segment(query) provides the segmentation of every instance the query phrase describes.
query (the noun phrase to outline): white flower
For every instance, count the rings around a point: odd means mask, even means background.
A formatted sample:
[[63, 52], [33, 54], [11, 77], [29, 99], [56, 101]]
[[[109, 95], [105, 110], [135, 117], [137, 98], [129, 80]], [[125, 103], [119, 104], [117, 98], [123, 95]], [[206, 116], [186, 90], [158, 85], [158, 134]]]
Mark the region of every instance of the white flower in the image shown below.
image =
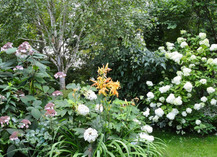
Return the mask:
[[89, 143], [93, 142], [97, 139], [98, 135], [98, 134], [97, 130], [96, 130], [92, 128], [89, 128], [85, 130], [84, 135], [84, 140], [89, 142]]
[[94, 100], [97, 99], [97, 95], [95, 94], [96, 93], [91, 90], [89, 90], [84, 94], [86, 98], [90, 100]]
[[179, 44], [183, 42], [187, 40], [186, 39], [182, 37], [181, 37], [177, 38], [178, 45]]
[[162, 94], [163, 93], [167, 92], [170, 88], [170, 86], [168, 85], [165, 86], [161, 87], [160, 86], [159, 90]]
[[213, 64], [213, 60], [214, 59], [210, 58], [207, 60], [207, 64], [211, 64], [212, 65]]
[[197, 120], [195, 121], [196, 125], [200, 125], [201, 124], [201, 120]]
[[182, 126], [180, 125], [178, 125], [176, 126], [177, 130], [181, 130], [182, 128]]
[[183, 75], [186, 76], [190, 76], [190, 73], [192, 70], [188, 68], [184, 67], [182, 71], [183, 71]]
[[166, 52], [165, 49], [165, 47], [163, 46], [162, 46], [157, 49], [164, 53]]
[[200, 46], [197, 50], [197, 52], [202, 53], [203, 52], [203, 48], [201, 47]]
[[188, 46], [187, 42], [182, 42], [180, 45], [181, 48], [183, 48], [187, 46]]
[[183, 118], [181, 121], [182, 124], [185, 124], [186, 122], [185, 118], [184, 120]]
[[148, 117], [150, 113], [150, 109], [148, 107], [144, 113], [143, 111], [143, 115], [146, 117]]
[[153, 116], [150, 116], [149, 118], [150, 122], [153, 118]]
[[168, 119], [173, 120], [175, 119], [176, 114], [172, 112], [169, 112], [166, 116]]
[[143, 131], [148, 133], [152, 133], [153, 132], [153, 128], [149, 125], [144, 125], [146, 126], [142, 126], [141, 129]]
[[206, 37], [206, 33], [199, 33], [199, 38], [201, 39], [205, 39]]
[[175, 99], [173, 102], [174, 105], [182, 105], [182, 100], [180, 96], [176, 98]]
[[174, 121], [171, 121], [167, 124], [171, 127], [172, 126], [172, 122]]
[[200, 99], [202, 102], [206, 102], [207, 100], [208, 99], [204, 96]]
[[152, 102], [151, 104], [150, 102], [150, 107], [154, 108], [152, 107], [156, 107], [157, 104]]
[[212, 64], [217, 65], [217, 58], [213, 59], [213, 60]]
[[210, 48], [210, 51], [216, 51], [217, 49], [217, 44], [212, 44]]
[[205, 39], [199, 42], [200, 45], [204, 45], [208, 47], [210, 46], [209, 41], [208, 39]]
[[162, 105], [162, 103], [157, 103], [157, 107], [163, 106]]
[[172, 50], [174, 48], [174, 44], [169, 42], [166, 42], [166, 45], [168, 50]]
[[137, 119], [136, 118], [134, 119], [132, 120], [140, 125], [142, 123]]
[[146, 84], [149, 86], [153, 86], [153, 85], [152, 81], [146, 81]]
[[191, 92], [193, 87], [191, 83], [190, 82], [186, 82], [184, 86], [184, 88], [187, 92]]
[[195, 54], [194, 56], [193, 54], [190, 58], [190, 60], [195, 60], [196, 58]]
[[165, 100], [165, 98], [164, 97], [160, 97], [159, 100], [160, 102], [164, 102]]
[[192, 95], [191, 93], [187, 93], [187, 97], [189, 98], [193, 96]]
[[195, 67], [195, 64], [190, 64], [189, 66], [190, 68]]
[[181, 58], [184, 56], [176, 51], [171, 53], [170, 54], [170, 59], [171, 59], [177, 63], [179, 64], [181, 59]]
[[217, 104], [217, 100], [213, 99], [211, 99], [211, 103], [210, 101], [211, 105], [216, 105]]
[[182, 34], [186, 34], [188, 32], [185, 30], [181, 30], [180, 33]]
[[155, 115], [152, 120], [154, 121], [152, 122], [158, 122], [159, 116]]
[[205, 61], [206, 63], [207, 59], [206, 57], [202, 57], [201, 59], [204, 63]]
[[149, 100], [153, 98], [154, 98], [154, 94], [151, 92], [149, 92], [148, 91], [147, 96]]
[[179, 112], [178, 109], [174, 108], [173, 108], [171, 112], [175, 114], [176, 116]]
[[216, 91], [215, 90], [213, 87], [208, 87], [207, 90], [208, 93], [210, 94]]
[[201, 79], [199, 82], [202, 84], [206, 84], [207, 82], [207, 80], [205, 79]]
[[85, 116], [88, 114], [89, 114], [90, 111], [88, 107], [82, 104], [79, 104], [77, 109], [78, 113], [79, 114]]
[[101, 104], [96, 104], [95, 109], [95, 111], [99, 113], [99, 112], [103, 112], [103, 105]]
[[155, 110], [155, 114], [159, 117], [162, 117], [164, 115], [164, 111], [160, 108], [159, 108]]
[[197, 102], [194, 106], [195, 111], [196, 110], [200, 110], [202, 108], [201, 104], [197, 104]]
[[182, 71], [178, 71], [176, 72], [177, 76], [182, 76], [183, 74], [183, 72]]
[[182, 116], [186, 117], [187, 115], [186, 111], [183, 111], [182, 114]]
[[186, 112], [190, 114], [192, 111], [192, 109], [191, 108], [187, 108], [186, 111]]
[[175, 94], [171, 94], [167, 97], [166, 102], [172, 104], [173, 104], [174, 100], [176, 99], [174, 95]]
[[173, 78], [172, 83], [177, 84], [175, 85], [179, 85], [181, 81], [182, 77], [181, 76], [177, 76]]
[[143, 140], [147, 140], [149, 142], [153, 142], [154, 140], [154, 136], [149, 135], [146, 133], [143, 132], [139, 134], [139, 137]]

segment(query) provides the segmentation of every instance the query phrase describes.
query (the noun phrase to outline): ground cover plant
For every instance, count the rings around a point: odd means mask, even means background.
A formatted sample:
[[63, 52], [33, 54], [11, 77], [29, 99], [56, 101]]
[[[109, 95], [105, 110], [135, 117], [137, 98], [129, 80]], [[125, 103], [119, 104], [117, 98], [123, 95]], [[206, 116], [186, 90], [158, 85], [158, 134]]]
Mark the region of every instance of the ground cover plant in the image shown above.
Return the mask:
[[150, 86], [151, 91], [147, 93], [147, 97], [146, 101], [151, 109], [147, 108], [144, 114], [152, 121], [161, 127], [171, 127], [175, 128], [177, 133], [185, 134], [186, 131], [196, 132], [202, 134], [207, 134], [216, 130], [215, 122], [216, 116], [216, 107], [217, 103], [216, 96], [216, 78], [217, 60], [215, 51], [217, 50], [217, 45], [215, 44], [210, 45], [205, 33], [201, 33], [195, 37], [183, 30], [181, 31], [182, 37], [178, 37], [176, 44], [166, 42], [167, 49], [161, 46], [158, 50], [165, 54], [166, 58], [171, 61], [178, 67], [175, 71], [176, 75], [172, 78], [168, 77], [169, 72], [164, 72], [164, 80], [158, 84], [155, 85], [150, 81], [145, 82]]

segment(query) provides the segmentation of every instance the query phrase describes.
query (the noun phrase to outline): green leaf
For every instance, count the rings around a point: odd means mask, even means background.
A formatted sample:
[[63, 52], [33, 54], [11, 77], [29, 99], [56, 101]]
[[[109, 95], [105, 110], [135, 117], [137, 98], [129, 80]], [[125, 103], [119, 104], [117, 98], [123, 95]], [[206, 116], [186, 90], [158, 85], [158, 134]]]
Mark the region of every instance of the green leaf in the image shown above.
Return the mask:
[[36, 119], [38, 120], [41, 116], [41, 112], [37, 109], [35, 108], [33, 108], [31, 112], [32, 116]]
[[49, 89], [49, 87], [47, 86], [43, 86], [43, 89], [44, 93], [47, 93]]
[[20, 98], [22, 102], [26, 104], [30, 101], [36, 100], [35, 97], [28, 95]]
[[7, 157], [13, 157], [16, 151], [16, 149], [15, 145], [10, 145], [7, 150]]
[[16, 52], [17, 48], [9, 48], [11, 49], [7, 49], [5, 52], [8, 54], [12, 54]]

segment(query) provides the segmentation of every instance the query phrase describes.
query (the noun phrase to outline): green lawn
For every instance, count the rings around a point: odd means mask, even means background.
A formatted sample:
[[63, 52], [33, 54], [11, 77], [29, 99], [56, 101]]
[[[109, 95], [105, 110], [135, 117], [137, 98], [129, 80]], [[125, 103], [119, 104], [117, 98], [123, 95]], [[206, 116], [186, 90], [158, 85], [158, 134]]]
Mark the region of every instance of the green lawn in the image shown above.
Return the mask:
[[213, 135], [211, 135], [203, 137], [195, 135], [187, 135], [183, 136], [181, 135], [177, 135], [174, 133], [163, 132], [159, 131], [155, 131], [154, 134], [155, 136], [160, 138], [165, 142], [167, 146], [164, 155], [164, 157], [217, 157], [217, 136]]

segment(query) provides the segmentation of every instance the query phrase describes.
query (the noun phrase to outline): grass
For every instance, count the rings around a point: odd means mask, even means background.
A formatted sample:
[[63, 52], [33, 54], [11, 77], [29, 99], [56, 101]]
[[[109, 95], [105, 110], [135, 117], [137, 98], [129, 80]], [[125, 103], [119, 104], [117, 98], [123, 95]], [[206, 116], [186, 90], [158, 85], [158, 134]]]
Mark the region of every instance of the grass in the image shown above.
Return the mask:
[[174, 133], [165, 132], [161, 131], [157, 130], [159, 131], [155, 131], [154, 134], [156, 137], [160, 138], [165, 142], [167, 146], [164, 153], [163, 157], [217, 157], [217, 136], [215, 135], [204, 136], [204, 137], [192, 134], [190, 135], [178, 135]]

